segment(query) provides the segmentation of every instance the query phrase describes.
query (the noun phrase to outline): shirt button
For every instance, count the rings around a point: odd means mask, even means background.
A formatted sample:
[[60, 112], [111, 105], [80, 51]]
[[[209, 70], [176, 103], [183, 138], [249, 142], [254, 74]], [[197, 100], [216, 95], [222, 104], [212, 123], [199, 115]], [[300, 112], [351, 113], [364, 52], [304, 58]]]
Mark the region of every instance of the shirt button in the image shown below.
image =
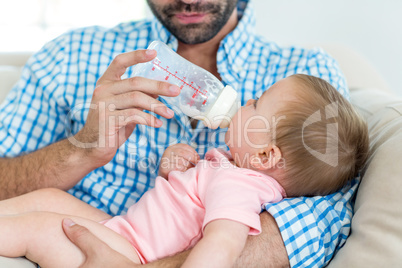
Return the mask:
[[195, 150], [198, 146], [198, 144], [196, 142], [191, 142], [190, 146], [194, 148]]
[[243, 67], [240, 65], [237, 65], [233, 66], [234, 71], [237, 72], [242, 72], [243, 71]]

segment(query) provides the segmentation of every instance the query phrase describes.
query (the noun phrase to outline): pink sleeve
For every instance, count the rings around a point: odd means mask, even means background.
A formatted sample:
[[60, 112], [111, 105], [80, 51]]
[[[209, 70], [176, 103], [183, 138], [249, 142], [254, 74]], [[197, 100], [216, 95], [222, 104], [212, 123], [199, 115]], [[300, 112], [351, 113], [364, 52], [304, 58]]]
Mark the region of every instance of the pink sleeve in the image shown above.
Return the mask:
[[203, 230], [209, 222], [218, 219], [228, 219], [242, 223], [250, 227], [250, 233], [255, 235], [261, 233], [261, 227], [259, 215], [261, 212], [261, 204], [268, 202], [277, 202], [283, 199], [280, 190], [276, 188], [277, 183], [272, 181], [271, 177], [256, 175], [256, 172], [245, 173], [245, 169], [229, 169], [218, 172], [214, 178], [209, 180], [210, 182], [205, 188], [202, 196], [200, 196], [205, 208], [206, 213], [203, 224]]

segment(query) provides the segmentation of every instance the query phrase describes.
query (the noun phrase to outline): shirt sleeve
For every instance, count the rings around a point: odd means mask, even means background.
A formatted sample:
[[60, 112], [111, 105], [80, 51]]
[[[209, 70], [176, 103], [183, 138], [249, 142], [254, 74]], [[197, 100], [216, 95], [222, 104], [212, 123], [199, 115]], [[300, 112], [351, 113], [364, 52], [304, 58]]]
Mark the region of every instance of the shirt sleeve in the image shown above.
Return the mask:
[[63, 138], [66, 134], [65, 129], [66, 118], [68, 111], [65, 107], [65, 97], [58, 93], [63, 91], [63, 82], [61, 78], [63, 71], [64, 51], [63, 47], [64, 39], [62, 37], [47, 44], [37, 53], [30, 58], [24, 68], [20, 79], [10, 92], [3, 103], [0, 106], [0, 157], [14, 157], [24, 153], [31, 152]]
[[276, 203], [265, 204], [265, 209], [274, 217], [279, 228], [287, 251], [291, 267], [323, 267], [327, 265], [336, 251], [344, 245], [349, 234], [353, 210], [352, 206], [353, 198], [358, 186], [359, 180], [355, 179], [338, 192], [327, 196], [288, 198], [280, 202]]
[[246, 174], [239, 171], [229, 171], [225, 172], [221, 172], [211, 180], [205, 190], [201, 200], [205, 208], [205, 216], [203, 224], [203, 230], [209, 222], [218, 219], [226, 219], [236, 221], [244, 224], [250, 227], [250, 234], [259, 234], [261, 231], [261, 227], [259, 215], [262, 210], [262, 204], [265, 202], [276, 202], [282, 199], [280, 192], [272, 183], [254, 175]]

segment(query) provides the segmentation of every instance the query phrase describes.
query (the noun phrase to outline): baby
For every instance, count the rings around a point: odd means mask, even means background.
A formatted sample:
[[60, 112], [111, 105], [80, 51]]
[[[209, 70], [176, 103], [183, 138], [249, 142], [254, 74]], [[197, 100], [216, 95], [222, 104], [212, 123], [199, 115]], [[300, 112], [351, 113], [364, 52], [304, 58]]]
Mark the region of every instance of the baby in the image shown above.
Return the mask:
[[0, 255], [11, 257], [24, 256], [44, 267], [79, 267], [85, 257], [64, 235], [61, 222], [67, 217], [84, 226], [114, 249], [137, 263], [146, 263], [194, 247], [185, 262], [183, 267], [198, 267], [202, 266], [231, 267], [243, 249], [248, 235], [258, 235], [261, 230], [259, 215], [263, 203], [279, 201], [288, 196], [325, 195], [340, 189], [343, 185], [356, 176], [363, 167], [368, 153], [368, 133], [367, 126], [350, 105], [331, 85], [319, 78], [298, 74], [286, 78], [276, 83], [257, 100], [249, 100], [235, 115], [226, 134], [226, 142], [230, 152], [216, 149], [207, 152], [205, 159], [200, 160], [194, 149], [186, 144], [178, 144], [167, 148], [162, 158], [154, 189], [149, 191], [122, 216], [111, 217], [62, 191], [54, 189], [44, 189], [0, 202]]

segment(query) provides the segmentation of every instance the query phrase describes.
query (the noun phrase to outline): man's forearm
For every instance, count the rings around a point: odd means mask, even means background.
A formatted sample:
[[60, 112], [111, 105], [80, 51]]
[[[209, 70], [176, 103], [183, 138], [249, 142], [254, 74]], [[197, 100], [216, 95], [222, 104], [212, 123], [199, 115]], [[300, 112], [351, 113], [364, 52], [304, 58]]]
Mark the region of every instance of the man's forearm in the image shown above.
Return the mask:
[[42, 188], [51, 187], [67, 190], [74, 185], [87, 174], [96, 167], [89, 161], [85, 160], [85, 149], [80, 148], [73, 145], [67, 140], [63, 140], [49, 146], [28, 154], [14, 158], [0, 158], [0, 199], [5, 199], [38, 189]]
[[287, 251], [286, 250], [278, 227], [276, 222], [272, 216], [267, 212], [265, 211], [260, 214], [262, 233], [256, 236], [248, 236], [247, 242], [245, 247], [237, 261], [234, 267], [247, 267], [251, 268], [256, 267], [270, 267], [275, 268], [290, 267]]
[[[278, 227], [273, 217], [268, 213], [264, 211], [260, 216], [261, 219], [262, 233], [256, 236], [248, 236], [246, 244], [234, 267], [251, 267], [249, 268], [258, 267], [270, 267], [275, 268], [290, 267], [287, 253]], [[184, 263], [191, 250], [186, 251], [151, 263], [145, 265], [150, 268], [155, 267], [178, 268]]]
[[191, 250], [186, 250], [186, 251], [176, 254], [177, 255], [167, 257], [150, 263], [141, 266], [148, 268], [157, 268], [161, 267], [168, 268], [180, 268], [185, 261], [189, 254], [190, 254]]

